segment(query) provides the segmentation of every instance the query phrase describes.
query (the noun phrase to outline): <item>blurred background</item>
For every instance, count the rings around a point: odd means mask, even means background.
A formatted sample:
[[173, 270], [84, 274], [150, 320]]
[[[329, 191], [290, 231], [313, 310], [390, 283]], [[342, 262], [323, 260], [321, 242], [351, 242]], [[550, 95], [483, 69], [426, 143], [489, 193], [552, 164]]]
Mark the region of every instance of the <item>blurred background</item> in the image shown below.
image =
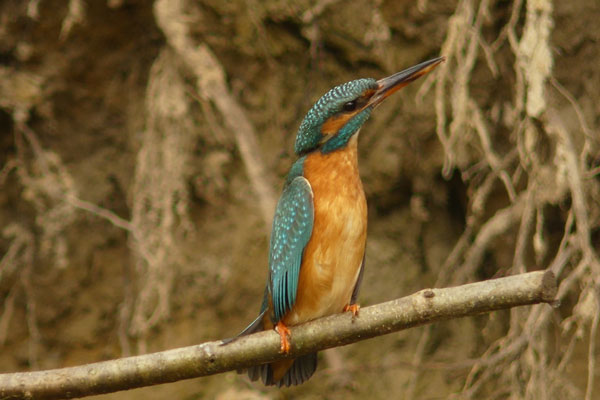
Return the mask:
[[558, 275], [560, 306], [538, 305], [421, 327], [321, 353], [318, 371], [304, 386], [287, 389], [268, 388], [233, 373], [95, 397], [99, 399], [430, 399], [600, 399], [600, 262], [600, 51], [600, 3], [596, 0], [470, 0], [450, 1], [348, 0], [267, 1], [248, 0], [125, 0], [87, 1], [3, 0], [0, 4], [0, 372], [27, 371], [75, 365], [174, 348], [232, 336], [257, 316], [266, 277], [270, 220], [285, 175], [293, 160], [293, 144], [299, 123], [314, 101], [336, 84], [361, 77], [380, 78], [441, 54], [448, 61], [383, 104], [362, 130], [359, 142], [361, 173], [369, 204], [369, 233], [365, 275], [359, 302], [364, 306], [400, 297], [427, 287], [444, 287], [549, 267]]

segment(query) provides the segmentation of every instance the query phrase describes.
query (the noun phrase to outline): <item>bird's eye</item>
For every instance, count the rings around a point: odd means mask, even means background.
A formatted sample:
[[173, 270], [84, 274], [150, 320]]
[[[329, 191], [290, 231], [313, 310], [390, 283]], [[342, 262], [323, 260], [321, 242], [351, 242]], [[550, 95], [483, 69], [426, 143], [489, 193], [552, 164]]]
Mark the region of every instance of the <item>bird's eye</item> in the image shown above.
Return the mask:
[[357, 104], [355, 100], [353, 100], [348, 102], [343, 105], [343, 111], [347, 112], [351, 112], [355, 110], [357, 105]]

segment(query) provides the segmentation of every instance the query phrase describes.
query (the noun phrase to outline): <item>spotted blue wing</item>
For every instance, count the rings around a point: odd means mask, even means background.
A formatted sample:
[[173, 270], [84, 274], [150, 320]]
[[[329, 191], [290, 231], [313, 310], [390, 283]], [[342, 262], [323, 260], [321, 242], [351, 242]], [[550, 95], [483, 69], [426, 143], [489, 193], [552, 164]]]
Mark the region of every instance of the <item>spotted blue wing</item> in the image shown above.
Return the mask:
[[302, 176], [296, 176], [285, 188], [276, 208], [271, 235], [269, 261], [270, 277], [269, 288], [273, 304], [275, 321], [281, 320], [285, 313], [290, 310], [295, 302], [302, 259], [304, 249], [310, 238], [313, 229], [314, 215], [313, 196], [311, 187], [308, 181]]

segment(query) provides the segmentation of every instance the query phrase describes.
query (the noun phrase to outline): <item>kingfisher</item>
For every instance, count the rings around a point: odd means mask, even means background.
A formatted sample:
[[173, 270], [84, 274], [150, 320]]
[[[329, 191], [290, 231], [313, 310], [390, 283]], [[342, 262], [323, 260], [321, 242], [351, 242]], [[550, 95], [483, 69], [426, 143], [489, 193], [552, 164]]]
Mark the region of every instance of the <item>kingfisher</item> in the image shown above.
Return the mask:
[[[355, 318], [359, 311], [357, 296], [364, 271], [367, 230], [367, 204], [358, 168], [357, 141], [360, 129], [376, 107], [393, 93], [432, 70], [443, 61], [445, 57], [437, 57], [382, 79], [365, 78], [351, 81], [335, 87], [322, 96], [309, 111], [301, 123], [296, 136], [294, 150], [297, 157], [288, 174], [274, 216], [270, 241], [268, 278], [259, 315], [238, 337], [264, 330], [276, 329], [280, 337], [280, 352], [288, 353], [291, 348], [289, 327], [332, 314], [350, 311]], [[317, 354], [313, 353], [296, 358], [250, 367], [247, 371], [251, 380], [261, 379], [265, 385], [288, 386], [301, 384], [312, 376], [317, 366]]]

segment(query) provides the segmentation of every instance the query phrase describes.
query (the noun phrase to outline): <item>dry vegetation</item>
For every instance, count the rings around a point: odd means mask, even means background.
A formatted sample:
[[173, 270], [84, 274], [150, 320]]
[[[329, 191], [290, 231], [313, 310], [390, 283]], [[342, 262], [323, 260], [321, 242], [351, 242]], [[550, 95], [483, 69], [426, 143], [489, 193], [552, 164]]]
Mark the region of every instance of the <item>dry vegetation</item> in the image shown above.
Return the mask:
[[[600, 267], [600, 52], [600, 7], [596, 0], [557, 2], [546, 0], [415, 2], [322, 1], [306, 2], [115, 0], [103, 2], [66, 1], [59, 7], [42, 0], [0, 2], [0, 360], [3, 372], [74, 365], [230, 336], [252, 319], [258, 308], [266, 268], [267, 234], [279, 182], [290, 164], [295, 128], [314, 99], [333, 85], [360, 76], [380, 77], [441, 53], [448, 58], [438, 72], [380, 108], [361, 134], [361, 166], [370, 206], [370, 225], [363, 305], [394, 298], [428, 286], [447, 286], [530, 270], [551, 269], [558, 276], [560, 307], [542, 305], [421, 328], [325, 353], [318, 373], [306, 385], [286, 391], [287, 398], [405, 398], [592, 399], [600, 397], [599, 377]], [[117, 395], [113, 398], [279, 398], [279, 392], [249, 385], [244, 378], [231, 374]]]

